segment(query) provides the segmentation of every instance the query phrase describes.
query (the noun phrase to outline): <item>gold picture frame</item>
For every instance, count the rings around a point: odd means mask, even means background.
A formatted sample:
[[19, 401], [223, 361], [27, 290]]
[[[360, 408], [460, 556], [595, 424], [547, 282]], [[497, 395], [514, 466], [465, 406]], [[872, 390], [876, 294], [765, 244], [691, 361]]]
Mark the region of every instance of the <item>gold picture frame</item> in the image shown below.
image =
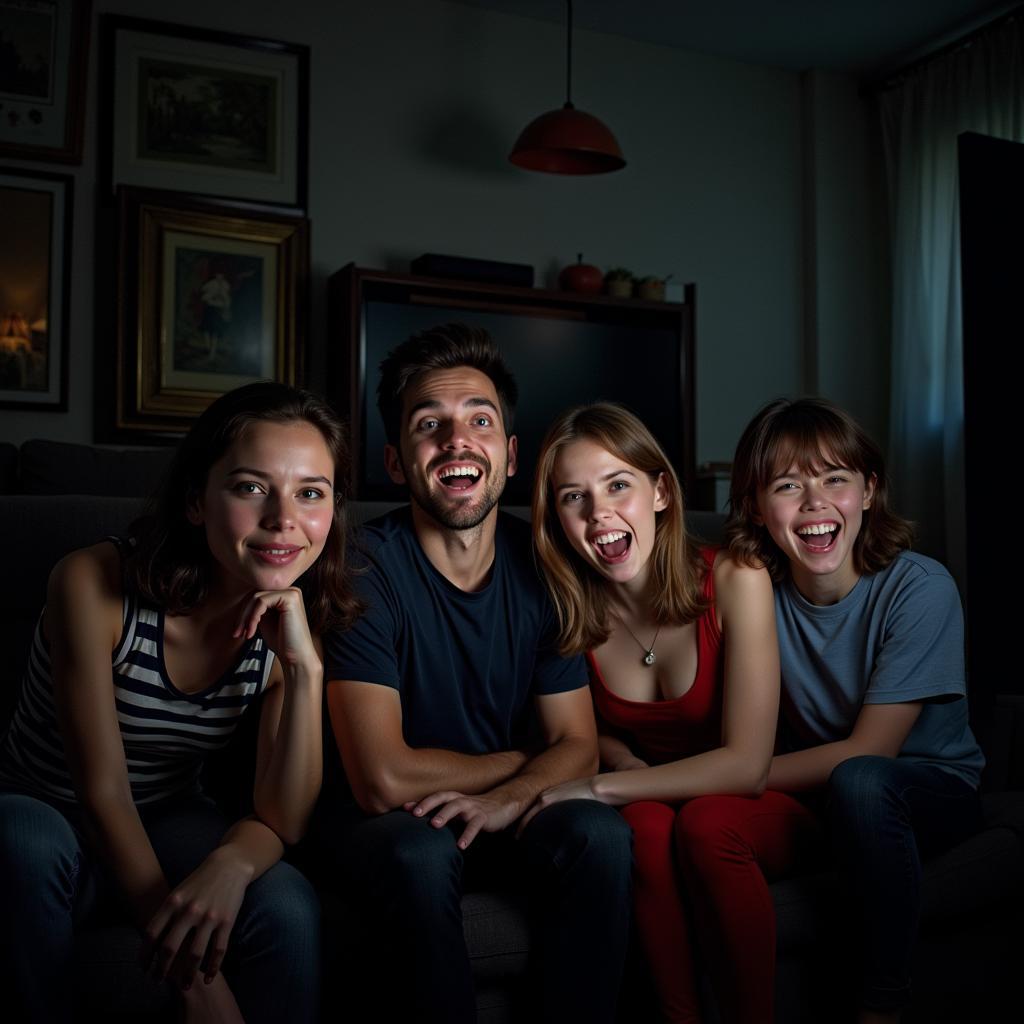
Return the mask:
[[301, 381], [308, 259], [308, 223], [305, 218], [225, 205], [168, 193], [123, 187], [119, 192], [120, 241], [118, 267], [120, 321], [117, 340], [117, 430], [180, 435], [218, 395], [254, 380], [271, 379], [293, 384]]

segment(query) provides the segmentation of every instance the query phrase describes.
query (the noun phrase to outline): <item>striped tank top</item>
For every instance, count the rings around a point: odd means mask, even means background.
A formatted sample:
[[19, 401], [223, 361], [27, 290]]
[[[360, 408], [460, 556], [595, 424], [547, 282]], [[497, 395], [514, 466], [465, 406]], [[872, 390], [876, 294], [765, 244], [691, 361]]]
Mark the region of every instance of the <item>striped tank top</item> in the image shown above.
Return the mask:
[[[130, 787], [136, 804], [151, 804], [195, 787], [205, 756], [227, 743], [246, 708], [265, 688], [274, 657], [258, 634], [243, 647], [234, 665], [216, 682], [198, 693], [184, 694], [176, 688], [166, 672], [163, 648], [164, 613], [126, 593], [124, 604], [124, 629], [112, 659], [115, 707], [125, 752]], [[72, 802], [76, 799], [57, 722], [49, 652], [39, 617], [18, 704], [0, 748], [0, 785], [49, 800]]]

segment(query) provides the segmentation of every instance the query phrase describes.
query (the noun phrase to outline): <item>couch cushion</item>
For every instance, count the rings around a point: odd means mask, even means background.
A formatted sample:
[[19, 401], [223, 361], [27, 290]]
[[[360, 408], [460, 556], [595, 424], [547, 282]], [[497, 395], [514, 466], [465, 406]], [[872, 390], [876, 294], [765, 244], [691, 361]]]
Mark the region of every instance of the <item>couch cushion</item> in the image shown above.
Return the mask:
[[18, 452], [17, 446], [8, 442], [1, 442], [0, 447], [0, 494], [7, 494], [14, 493], [17, 488], [17, 474]]
[[145, 497], [154, 491], [168, 465], [174, 449], [127, 450], [107, 449], [92, 446], [37, 439], [23, 442], [20, 453], [20, 491], [25, 494], [47, 495], [64, 494], [80, 494]]

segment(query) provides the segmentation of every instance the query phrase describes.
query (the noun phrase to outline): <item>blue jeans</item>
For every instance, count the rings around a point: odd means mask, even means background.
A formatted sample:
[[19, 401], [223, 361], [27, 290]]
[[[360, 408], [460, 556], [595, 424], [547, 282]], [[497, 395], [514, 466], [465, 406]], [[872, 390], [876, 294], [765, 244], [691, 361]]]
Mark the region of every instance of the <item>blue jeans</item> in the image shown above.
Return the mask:
[[910, 963], [918, 930], [922, 860], [947, 849], [980, 829], [982, 822], [978, 791], [946, 770], [897, 758], [862, 756], [844, 761], [833, 770], [829, 786], [829, 810], [833, 848], [851, 880], [854, 900], [861, 927], [864, 983], [861, 1000], [866, 1009], [895, 1010], [906, 1004], [910, 996]]
[[[107, 878], [84, 841], [75, 807], [63, 810], [30, 796], [0, 791], [0, 955], [5, 995], [13, 993], [16, 1010], [11, 1020], [68, 1021], [72, 1018], [69, 973], [76, 931], [100, 913], [118, 912], [116, 885]], [[317, 1016], [319, 983], [319, 901], [307, 880], [288, 864], [278, 863], [249, 885], [231, 935], [224, 971], [247, 1024], [285, 1020], [312, 1021]], [[230, 823], [211, 800], [197, 795], [139, 809], [143, 824], [171, 887], [181, 882], [218, 846]]]
[[[333, 879], [371, 932], [372, 961], [384, 966], [384, 977], [374, 997], [381, 1018], [462, 1024], [476, 1021], [475, 993], [462, 925], [461, 900], [464, 887], [478, 884], [520, 890], [535, 922], [531, 969], [537, 993], [538, 1021], [613, 1021], [628, 938], [630, 914], [631, 843], [629, 827], [614, 809], [592, 801], [568, 801], [550, 806], [535, 817], [517, 841], [511, 831], [479, 835], [465, 852], [455, 844], [463, 826], [439, 829], [401, 809], [375, 818], [341, 810], [335, 819], [324, 813], [317, 838], [330, 856]], [[403, 1006], [381, 1005], [381, 999], [403, 1000]]]

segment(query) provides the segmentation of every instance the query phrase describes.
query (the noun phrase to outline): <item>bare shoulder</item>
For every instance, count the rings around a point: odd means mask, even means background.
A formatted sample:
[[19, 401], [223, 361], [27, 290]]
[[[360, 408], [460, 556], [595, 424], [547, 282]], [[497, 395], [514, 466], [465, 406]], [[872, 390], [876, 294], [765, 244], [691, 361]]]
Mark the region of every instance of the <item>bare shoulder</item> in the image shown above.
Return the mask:
[[59, 598], [71, 590], [76, 597], [84, 592], [95, 598], [113, 598], [120, 602], [122, 594], [120, 557], [114, 545], [108, 542], [102, 542], [89, 547], [76, 550], [63, 557], [54, 567], [50, 575], [48, 585], [48, 595]]
[[46, 630], [49, 639], [53, 639], [55, 629], [62, 631], [79, 627], [102, 630], [102, 635], [110, 634], [112, 647], [120, 633], [122, 625], [122, 592], [120, 555], [113, 544], [104, 542], [68, 554], [57, 563], [49, 577], [47, 593]]
[[772, 595], [772, 583], [767, 569], [761, 566], [752, 566], [735, 560], [727, 550], [723, 549], [717, 553], [713, 568], [716, 597], [720, 600], [732, 593], [754, 596]]

